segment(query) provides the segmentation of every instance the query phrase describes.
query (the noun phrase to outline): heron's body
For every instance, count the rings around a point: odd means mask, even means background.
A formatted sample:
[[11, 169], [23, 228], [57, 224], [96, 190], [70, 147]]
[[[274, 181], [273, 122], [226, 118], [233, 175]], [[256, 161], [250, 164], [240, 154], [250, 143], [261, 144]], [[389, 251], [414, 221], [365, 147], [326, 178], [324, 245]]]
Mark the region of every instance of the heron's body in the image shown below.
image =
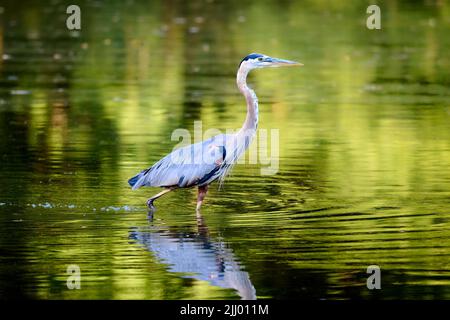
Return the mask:
[[151, 167], [143, 171], [129, 180], [132, 189], [136, 189], [142, 186], [182, 188], [207, 185], [224, 175], [232, 162], [232, 155], [227, 154], [227, 149], [231, 150], [237, 140], [234, 134], [215, 136], [207, 140], [183, 147], [175, 150], [157, 162]]
[[239, 89], [245, 97], [247, 104], [247, 115], [242, 127], [236, 134], [221, 134], [200, 142], [177, 149], [163, 158], [147, 169], [134, 176], [128, 181], [133, 190], [145, 186], [166, 188], [162, 191], [148, 200], [148, 206], [153, 209], [153, 201], [169, 191], [180, 188], [199, 186], [199, 193], [197, 201], [197, 209], [199, 209], [207, 192], [208, 185], [218, 179], [223, 179], [248, 147], [253, 139], [258, 125], [258, 102], [255, 92], [247, 86], [246, 79], [250, 70], [263, 67], [285, 65], [302, 65], [291, 61], [272, 58], [259, 54], [250, 54], [242, 60], [237, 75], [237, 84]]

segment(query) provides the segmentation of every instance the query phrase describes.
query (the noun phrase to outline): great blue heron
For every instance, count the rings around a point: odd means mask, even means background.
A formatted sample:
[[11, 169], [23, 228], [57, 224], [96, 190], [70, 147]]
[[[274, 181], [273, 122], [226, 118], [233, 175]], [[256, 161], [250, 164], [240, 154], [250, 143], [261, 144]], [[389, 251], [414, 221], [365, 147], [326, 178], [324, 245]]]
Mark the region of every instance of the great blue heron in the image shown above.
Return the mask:
[[150, 209], [154, 209], [153, 202], [158, 198], [174, 189], [198, 186], [197, 210], [199, 210], [206, 195], [209, 184], [218, 179], [223, 179], [247, 148], [255, 135], [258, 123], [258, 100], [254, 91], [247, 86], [246, 79], [249, 72], [257, 68], [287, 66], [301, 66], [302, 64], [297, 62], [270, 57], [262, 54], [252, 53], [245, 57], [240, 63], [237, 74], [237, 86], [246, 99], [247, 107], [247, 113], [246, 118], [241, 129], [234, 134], [224, 134], [218, 135], [204, 141], [177, 149], [157, 162], [151, 167], [140, 172], [128, 181], [133, 190], [142, 186], [161, 187], [165, 189], [147, 200], [147, 204]]

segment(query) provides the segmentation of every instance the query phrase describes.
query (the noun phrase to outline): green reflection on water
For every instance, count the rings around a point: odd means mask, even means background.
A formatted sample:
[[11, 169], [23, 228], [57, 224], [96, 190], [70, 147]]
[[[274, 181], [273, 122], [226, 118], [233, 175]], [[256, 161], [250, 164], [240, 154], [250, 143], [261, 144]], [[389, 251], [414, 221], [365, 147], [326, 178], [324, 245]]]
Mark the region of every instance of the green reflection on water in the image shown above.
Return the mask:
[[[194, 237], [199, 232], [195, 216], [195, 190], [183, 190], [161, 199], [154, 220], [148, 222], [143, 201], [156, 190], [131, 191], [125, 181], [169, 152], [177, 142], [169, 139], [175, 128], [193, 129], [194, 120], [202, 120], [205, 128], [239, 128], [245, 116], [244, 102], [234, 84], [238, 60], [252, 51], [304, 62], [304, 69], [256, 70], [249, 79], [260, 99], [260, 128], [280, 130], [280, 168], [276, 176], [260, 176], [260, 165], [238, 165], [222, 190], [212, 189], [202, 212], [208, 227], [208, 237], [194, 244], [211, 243], [225, 247], [230, 256], [217, 249], [211, 251], [223, 265], [235, 262], [247, 274], [259, 298], [450, 298], [449, 250], [450, 160], [449, 48], [450, 4], [446, 1], [408, 3], [403, 1], [382, 1], [382, 31], [370, 31], [365, 28], [367, 2], [351, 3], [320, 1], [292, 2], [162, 2], [154, 1], [105, 3], [82, 1], [82, 31], [69, 33], [64, 27], [68, 2], [54, 0], [50, 6], [7, 1], [0, 16], [0, 177], [0, 240], [1, 246], [0, 297], [135, 299], [240, 298], [237, 287], [221, 287], [196, 275], [173, 272], [175, 263], [161, 260], [157, 253], [129, 238], [133, 231], [165, 227], [175, 242], [187, 235]], [[377, 263], [382, 269], [382, 291], [372, 292], [366, 289], [366, 267]], [[66, 269], [68, 264], [79, 264], [82, 272], [82, 290], [66, 290]]]

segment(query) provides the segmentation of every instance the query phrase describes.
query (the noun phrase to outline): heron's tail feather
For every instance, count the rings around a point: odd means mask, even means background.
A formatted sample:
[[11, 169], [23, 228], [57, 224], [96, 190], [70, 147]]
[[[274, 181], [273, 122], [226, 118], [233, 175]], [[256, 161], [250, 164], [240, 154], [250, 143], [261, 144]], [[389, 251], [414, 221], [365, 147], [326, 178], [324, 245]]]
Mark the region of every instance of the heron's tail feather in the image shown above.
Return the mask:
[[140, 174], [138, 174], [128, 180], [129, 185], [132, 187], [134, 187], [136, 183], [139, 179], [140, 178]]
[[146, 175], [151, 168], [150, 168], [142, 171], [128, 180], [129, 185], [131, 186], [133, 190], [137, 189], [143, 185], [142, 180], [144, 180], [140, 178], [142, 178]]

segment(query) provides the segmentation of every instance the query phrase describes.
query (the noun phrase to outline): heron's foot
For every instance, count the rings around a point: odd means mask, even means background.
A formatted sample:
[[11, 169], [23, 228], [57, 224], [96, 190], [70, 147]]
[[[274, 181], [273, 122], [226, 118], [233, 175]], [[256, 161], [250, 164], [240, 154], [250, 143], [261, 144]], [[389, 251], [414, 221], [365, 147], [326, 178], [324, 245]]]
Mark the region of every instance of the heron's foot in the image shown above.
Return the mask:
[[152, 214], [155, 210], [156, 212], [156, 207], [153, 205], [154, 199], [151, 198], [147, 200], [147, 206], [149, 209], [149, 211], [152, 211]]

